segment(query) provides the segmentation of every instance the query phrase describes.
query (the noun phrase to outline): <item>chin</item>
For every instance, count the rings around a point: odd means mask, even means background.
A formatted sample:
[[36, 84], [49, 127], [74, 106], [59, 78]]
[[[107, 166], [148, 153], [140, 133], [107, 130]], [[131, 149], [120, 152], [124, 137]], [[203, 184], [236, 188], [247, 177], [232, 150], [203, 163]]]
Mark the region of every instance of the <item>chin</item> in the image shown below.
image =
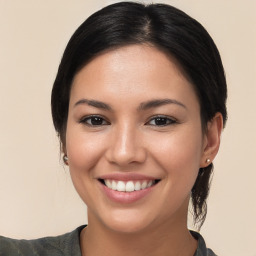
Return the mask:
[[96, 221], [99, 225], [100, 222], [104, 228], [108, 230], [116, 233], [129, 234], [139, 233], [149, 229], [151, 227], [152, 221], [152, 217], [147, 214], [142, 214], [142, 212], [135, 209], [116, 209], [113, 211], [103, 211], [108, 213], [101, 216], [97, 215], [97, 221], [92, 215], [91, 217], [88, 211], [88, 223], [92, 223]]
[[148, 230], [152, 228], [153, 220], [154, 220], [153, 216], [150, 216], [150, 214], [142, 214], [142, 213], [135, 210], [130, 210], [124, 209], [122, 210], [117, 210], [113, 213], [111, 214], [109, 213], [107, 217], [106, 215], [103, 221], [105, 226], [109, 229], [113, 231], [118, 233], [129, 234], [140, 233]]

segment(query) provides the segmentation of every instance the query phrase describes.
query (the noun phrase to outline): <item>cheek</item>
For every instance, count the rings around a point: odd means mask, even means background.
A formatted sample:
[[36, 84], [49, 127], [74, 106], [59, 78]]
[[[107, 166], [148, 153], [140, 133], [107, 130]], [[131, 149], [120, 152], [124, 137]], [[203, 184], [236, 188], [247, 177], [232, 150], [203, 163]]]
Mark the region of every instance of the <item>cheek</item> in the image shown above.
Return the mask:
[[67, 129], [66, 138], [66, 147], [67, 153], [69, 160], [69, 164], [71, 172], [82, 172], [86, 172], [91, 169], [91, 167], [95, 165], [104, 150], [101, 136], [96, 136], [93, 134], [84, 133], [72, 127]]
[[150, 146], [155, 151], [151, 154], [155, 156], [154, 158], [158, 165], [160, 165], [165, 172], [170, 178], [172, 183], [179, 184], [175, 181], [180, 181], [180, 182], [189, 186], [193, 185], [194, 181], [196, 178], [200, 167], [200, 163], [202, 151], [202, 135], [196, 129], [194, 133], [192, 132], [182, 132], [174, 134], [170, 134], [170, 136], [166, 136], [162, 139], [158, 138], [158, 147], [156, 147], [156, 144]]
[[67, 153], [69, 160], [69, 168], [72, 181], [75, 188], [78, 193], [84, 202], [88, 205], [93, 201], [93, 196], [90, 191], [95, 191], [95, 183], [93, 182], [95, 174], [94, 168], [98, 163], [101, 155], [104, 150], [102, 140], [93, 134], [90, 135], [80, 131], [74, 127], [68, 127], [66, 135], [66, 147]]

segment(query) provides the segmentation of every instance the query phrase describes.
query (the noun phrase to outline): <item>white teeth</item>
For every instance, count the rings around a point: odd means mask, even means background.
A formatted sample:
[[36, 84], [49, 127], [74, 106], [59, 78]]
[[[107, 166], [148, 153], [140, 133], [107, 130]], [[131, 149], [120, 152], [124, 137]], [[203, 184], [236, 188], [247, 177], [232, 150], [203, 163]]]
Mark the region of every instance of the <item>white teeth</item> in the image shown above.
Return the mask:
[[142, 190], [147, 188], [150, 187], [156, 183], [152, 180], [148, 181], [127, 181], [129, 182], [110, 180], [106, 179], [105, 181], [104, 179], [105, 184], [108, 188], [122, 192], [130, 192]]
[[126, 184], [125, 190], [126, 192], [130, 192], [134, 191], [134, 183], [132, 181], [128, 181]]
[[136, 191], [141, 190], [141, 185], [139, 181], [138, 180], [135, 184], [135, 189]]
[[147, 182], [145, 181], [144, 180], [141, 186], [141, 189], [145, 189], [147, 186]]
[[113, 190], [117, 190], [117, 185], [116, 181], [113, 180], [111, 186], [112, 191]]
[[148, 187], [152, 186], [153, 182], [154, 181], [149, 181], [147, 185], [147, 187]]
[[126, 185], [125, 184], [123, 181], [118, 181], [117, 184], [117, 191], [119, 191], [124, 192], [125, 190]]
[[112, 188], [112, 184], [110, 180], [105, 180], [105, 184], [108, 188]]

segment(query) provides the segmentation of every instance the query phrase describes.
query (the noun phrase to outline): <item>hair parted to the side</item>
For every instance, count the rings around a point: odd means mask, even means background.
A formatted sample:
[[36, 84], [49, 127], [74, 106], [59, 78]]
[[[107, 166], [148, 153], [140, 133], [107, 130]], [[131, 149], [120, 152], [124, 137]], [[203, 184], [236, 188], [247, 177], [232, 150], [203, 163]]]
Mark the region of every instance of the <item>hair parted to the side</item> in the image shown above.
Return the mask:
[[[210, 36], [201, 24], [183, 12], [171, 6], [163, 4], [151, 4], [147, 5], [131, 2], [121, 2], [106, 7], [95, 13], [82, 23], [72, 36], [64, 52], [52, 90], [52, 100], [51, 98], [53, 123], [62, 143], [62, 146], [65, 150], [65, 137], [69, 103], [70, 91], [73, 79], [77, 72], [96, 56], [105, 51], [131, 44], [146, 44], [155, 47], [169, 55], [175, 58], [186, 77], [192, 84], [197, 95], [200, 105], [202, 128], [204, 133], [207, 128], [207, 124], [214, 117], [217, 112], [221, 113], [225, 124], [227, 117], [226, 107], [227, 89], [224, 71], [221, 59], [218, 50]], [[200, 228], [205, 219], [207, 210], [206, 200], [209, 192], [210, 180], [213, 168], [212, 163], [208, 167], [199, 169], [198, 177], [191, 192], [191, 196], [193, 207], [195, 224]]]

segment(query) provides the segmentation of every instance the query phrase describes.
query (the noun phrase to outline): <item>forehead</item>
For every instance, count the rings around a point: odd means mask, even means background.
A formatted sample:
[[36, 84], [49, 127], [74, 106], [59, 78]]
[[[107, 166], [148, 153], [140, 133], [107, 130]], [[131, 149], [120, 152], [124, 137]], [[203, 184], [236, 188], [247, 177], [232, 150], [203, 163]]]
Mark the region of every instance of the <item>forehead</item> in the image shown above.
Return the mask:
[[130, 45], [111, 50], [110, 50], [99, 55], [92, 60], [77, 73], [73, 81], [71, 92], [71, 99], [74, 94], [77, 98], [80, 94], [91, 95], [97, 95], [97, 97], [106, 97], [106, 92], [110, 97], [118, 92], [119, 96], [124, 96], [126, 97], [140, 94], [144, 96], [148, 95], [150, 92], [157, 93], [159, 97], [163, 97], [171, 90], [175, 98], [175, 92], [194, 95], [195, 93], [193, 87], [183, 74], [176, 60], [162, 51], [154, 47], [147, 45]]

